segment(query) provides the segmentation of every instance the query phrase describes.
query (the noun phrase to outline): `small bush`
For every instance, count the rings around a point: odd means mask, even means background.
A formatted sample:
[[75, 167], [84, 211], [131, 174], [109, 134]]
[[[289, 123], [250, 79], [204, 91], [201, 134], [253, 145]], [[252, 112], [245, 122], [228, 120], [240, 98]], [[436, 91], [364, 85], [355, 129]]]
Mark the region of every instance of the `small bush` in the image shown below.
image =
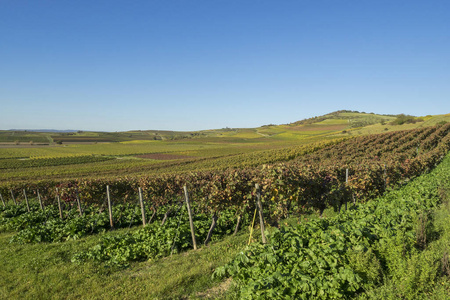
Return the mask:
[[401, 114], [399, 115], [398, 115], [396, 119], [389, 123], [392, 125], [398, 125], [409, 124], [413, 124], [418, 122], [422, 122], [425, 121], [421, 118], [417, 118], [413, 116]]

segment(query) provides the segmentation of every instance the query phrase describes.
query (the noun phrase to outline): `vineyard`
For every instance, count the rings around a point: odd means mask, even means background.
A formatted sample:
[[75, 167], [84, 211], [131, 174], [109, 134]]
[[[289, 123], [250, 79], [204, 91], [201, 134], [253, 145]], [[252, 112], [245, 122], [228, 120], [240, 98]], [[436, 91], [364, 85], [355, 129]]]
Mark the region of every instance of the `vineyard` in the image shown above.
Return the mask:
[[19, 160], [15, 159], [4, 159], [0, 160], [0, 169], [4, 170], [7, 169], [30, 168], [49, 166], [70, 165], [106, 161], [112, 159], [107, 157], [102, 156], [84, 155], [76, 155], [78, 156], [58, 157], [45, 158], [39, 157], [41, 158]]
[[[67, 243], [100, 234], [96, 243], [72, 253], [68, 259], [76, 265], [100, 263], [107, 267], [122, 269], [137, 261], [155, 261], [196, 247], [196, 243], [206, 245], [213, 241], [217, 243], [249, 226], [254, 227], [256, 212], [260, 211], [261, 237], [265, 242], [264, 222], [270, 229], [267, 243], [252, 245], [226, 265], [215, 270], [215, 281], [231, 275], [236, 281], [236, 292], [239, 298], [341, 298], [352, 297], [381, 283], [378, 275], [385, 271], [383, 264], [390, 261], [384, 245], [391, 243], [394, 232], [410, 231], [420, 212], [426, 213], [437, 204], [426, 198], [422, 202], [406, 200], [395, 190], [405, 184], [409, 189], [416, 178], [434, 169], [450, 151], [450, 123], [433, 126], [352, 138], [329, 140], [314, 144], [274, 149], [220, 157], [215, 160], [189, 159], [185, 161], [172, 161], [175, 171], [160, 174], [96, 177], [63, 180], [7, 181], [0, 184], [0, 233], [8, 234], [11, 245], [23, 245], [49, 243]], [[7, 159], [0, 161], [5, 169], [17, 167], [33, 170], [35, 162], [65, 165], [81, 160], [106, 163], [101, 156], [73, 156], [69, 158], [39, 158], [21, 161], [19, 166]], [[321, 214], [330, 207], [339, 215], [335, 218], [325, 218], [303, 224], [293, 228], [282, 225], [286, 218]], [[374, 264], [366, 266], [373, 274], [360, 269], [361, 260], [371, 260]], [[411, 244], [416, 233], [406, 233], [403, 237]], [[200, 164], [196, 171], [184, 171], [195, 165]], [[418, 193], [424, 196], [429, 190], [423, 189]], [[373, 200], [385, 194], [390, 195], [378, 200]], [[366, 252], [375, 246], [377, 252]], [[425, 242], [416, 240], [421, 246]], [[296, 272], [298, 276], [287, 276]], [[412, 189], [419, 189], [417, 183]]]

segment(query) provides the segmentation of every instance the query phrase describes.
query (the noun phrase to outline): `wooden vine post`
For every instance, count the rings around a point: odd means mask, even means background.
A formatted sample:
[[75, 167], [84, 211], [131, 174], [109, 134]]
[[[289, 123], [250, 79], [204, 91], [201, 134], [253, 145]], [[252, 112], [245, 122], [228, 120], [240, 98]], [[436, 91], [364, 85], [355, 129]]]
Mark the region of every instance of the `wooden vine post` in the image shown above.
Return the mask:
[[82, 208], [81, 207], [81, 203], [79, 195], [78, 190], [76, 190], [76, 197], [79, 213], [80, 218], [83, 214]]
[[[349, 171], [347, 167], [346, 171], [345, 184], [347, 188], [348, 184]], [[348, 202], [346, 198], [345, 204], [345, 208], [347, 211], [347, 202]]]
[[146, 216], [144, 202], [142, 192], [142, 190], [140, 186], [138, 190], [139, 192], [139, 198], [141, 210], [143, 226], [147, 225], [146, 224]]
[[40, 190], [37, 190], [37, 194], [40, 206], [40, 209], [43, 210], [44, 210], [44, 209], [41, 197], [39, 191]]
[[13, 201], [16, 206], [17, 204], [17, 203], [15, 199], [14, 194], [12, 190], [10, 190], [11, 196]]
[[261, 200], [261, 194], [259, 184], [256, 184], [255, 186], [256, 190], [257, 202], [257, 206], [259, 211], [260, 223], [262, 239], [263, 244], [266, 244], [267, 242], [266, 237], [264, 232], [265, 230], [263, 215], [263, 212]]
[[59, 194], [58, 187], [56, 190], [56, 196], [58, 204], [59, 213], [60, 217], [60, 219], [63, 219], [62, 209], [60, 196]]
[[112, 206], [111, 202], [110, 193], [109, 185], [107, 185], [107, 196], [108, 206], [110, 222], [110, 227], [113, 228], [114, 228], [113, 217]]
[[256, 216], [257, 208], [255, 208], [255, 210], [253, 218], [252, 224], [250, 228], [250, 233], [249, 238], [248, 245], [250, 245], [252, 238], [253, 234], [253, 230]]
[[28, 213], [29, 211], [30, 213], [30, 209], [28, 199], [26, 194], [26, 190], [24, 189], [23, 188], [23, 192], [26, 203]]
[[233, 235], [234, 236], [236, 235], [239, 229], [239, 227], [241, 220], [241, 215], [238, 215], [237, 218], [237, 223], [235, 227], [235, 229]]
[[189, 217], [190, 227], [191, 231], [192, 239], [194, 250], [197, 250], [197, 246], [196, 242], [195, 231], [193, 221], [192, 214], [189, 201], [189, 197], [188, 193], [187, 188], [186, 186], [183, 186], [188, 213]]
[[3, 198], [1, 193], [0, 192], [0, 196], [3, 206], [6, 207], [6, 204]]

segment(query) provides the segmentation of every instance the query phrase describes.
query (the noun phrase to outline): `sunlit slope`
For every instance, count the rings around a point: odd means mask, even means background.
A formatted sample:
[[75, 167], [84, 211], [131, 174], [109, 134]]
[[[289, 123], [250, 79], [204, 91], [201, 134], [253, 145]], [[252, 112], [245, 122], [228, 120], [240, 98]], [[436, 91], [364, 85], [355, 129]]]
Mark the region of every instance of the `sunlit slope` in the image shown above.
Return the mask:
[[[371, 113], [367, 113], [343, 111], [338, 111], [326, 115], [303, 120], [288, 124], [263, 126], [257, 129], [259, 133], [264, 135], [273, 139], [285, 140], [294, 139], [308, 139], [312, 141], [325, 138], [342, 136], [374, 134], [389, 131], [397, 131], [432, 126], [442, 122], [450, 122], [450, 114], [437, 115], [433, 116], [413, 117], [401, 115], [397, 116], [391, 115], [379, 115]], [[407, 121], [402, 124], [398, 124], [402, 118]]]
[[377, 114], [342, 111], [340, 111], [321, 116], [303, 120], [288, 124], [275, 126], [276, 125], [264, 126], [258, 129], [259, 132], [275, 139], [318, 139], [327, 137], [327, 136], [346, 133], [350, 130], [357, 128], [390, 122], [396, 119], [396, 116], [375, 115]]
[[370, 125], [349, 130], [347, 134], [361, 135], [383, 133], [381, 132], [392, 131], [405, 130], [423, 127], [433, 126], [439, 123], [443, 123], [450, 122], [450, 114], [441, 114], [443, 115], [426, 116], [417, 118], [418, 122], [414, 123], [406, 123], [399, 125], [391, 124], [391, 122], [383, 122]]

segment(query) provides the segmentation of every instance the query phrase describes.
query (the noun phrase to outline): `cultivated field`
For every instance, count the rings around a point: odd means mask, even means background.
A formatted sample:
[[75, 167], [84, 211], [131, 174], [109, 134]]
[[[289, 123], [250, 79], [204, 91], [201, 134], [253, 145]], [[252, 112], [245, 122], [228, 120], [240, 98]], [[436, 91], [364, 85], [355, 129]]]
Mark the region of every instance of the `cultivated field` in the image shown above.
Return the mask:
[[[22, 133], [22, 138], [10, 140], [20, 132], [1, 132], [0, 165], [0, 194], [3, 202], [0, 211], [0, 259], [2, 264], [0, 298], [42, 298], [267, 299], [346, 299], [350, 298], [393, 299], [441, 299], [450, 297], [448, 244], [450, 237], [448, 196], [450, 192], [449, 170], [450, 130], [450, 115], [415, 118], [343, 111], [284, 125], [269, 125], [253, 129], [226, 129], [195, 132], [140, 131], [123, 133]], [[30, 142], [34, 135], [41, 140]]]

